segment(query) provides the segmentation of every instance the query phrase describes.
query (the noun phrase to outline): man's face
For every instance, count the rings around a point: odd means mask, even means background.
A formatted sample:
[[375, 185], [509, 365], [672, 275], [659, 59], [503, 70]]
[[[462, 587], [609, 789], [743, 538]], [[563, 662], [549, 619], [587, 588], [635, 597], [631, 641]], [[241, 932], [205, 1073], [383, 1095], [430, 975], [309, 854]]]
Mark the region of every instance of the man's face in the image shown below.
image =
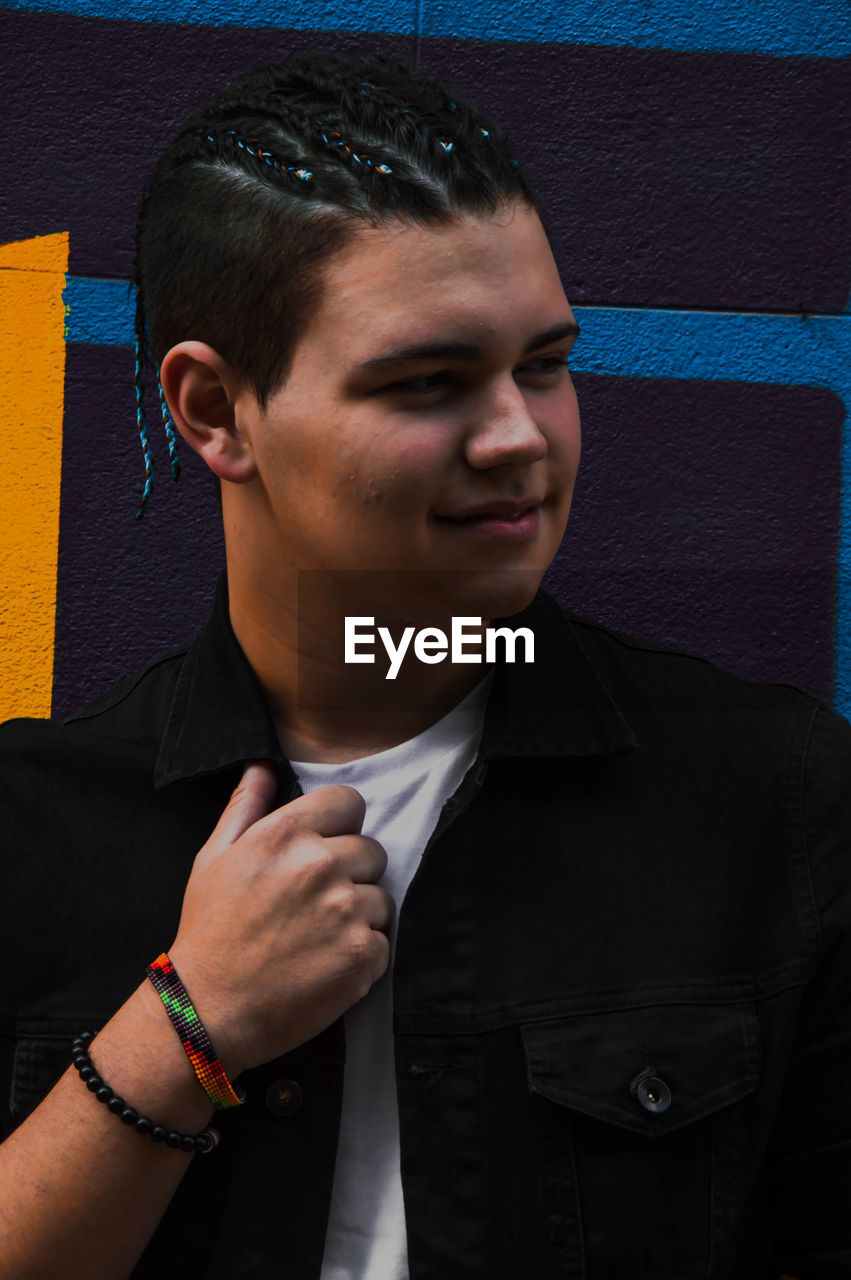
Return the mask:
[[[288, 377], [261, 412], [255, 401], [247, 420], [272, 543], [268, 554], [282, 557], [289, 568], [352, 571], [345, 611], [424, 621], [462, 613], [490, 618], [516, 612], [530, 600], [559, 545], [566, 524], [580, 452], [579, 408], [565, 360], [574, 339], [574, 321], [538, 214], [519, 203], [492, 217], [463, 216], [447, 225], [421, 227], [401, 222], [363, 230], [325, 267], [322, 298], [296, 349]], [[388, 583], [385, 599], [376, 582]]]

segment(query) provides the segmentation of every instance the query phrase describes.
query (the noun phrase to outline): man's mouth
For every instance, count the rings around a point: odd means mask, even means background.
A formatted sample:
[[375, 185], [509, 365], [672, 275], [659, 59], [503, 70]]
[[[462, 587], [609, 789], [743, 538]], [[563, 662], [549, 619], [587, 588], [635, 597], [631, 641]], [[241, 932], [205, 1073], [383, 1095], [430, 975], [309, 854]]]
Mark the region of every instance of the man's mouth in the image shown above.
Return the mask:
[[437, 514], [434, 519], [446, 526], [474, 531], [493, 536], [516, 537], [520, 538], [532, 536], [538, 529], [541, 501], [526, 501], [522, 503], [496, 503], [492, 506], [478, 508], [453, 514]]
[[522, 520], [538, 510], [544, 499], [531, 495], [517, 500], [507, 499], [495, 501], [491, 504], [485, 504], [453, 513], [439, 513], [436, 518], [457, 523], [470, 523], [494, 520], [512, 523]]
[[482, 512], [455, 517], [438, 517], [444, 519], [451, 519], [460, 523], [470, 523], [475, 521], [488, 520], [502, 520], [511, 523], [515, 522], [521, 519], [530, 512], [536, 510], [533, 506], [511, 514], [504, 514], [494, 511]]

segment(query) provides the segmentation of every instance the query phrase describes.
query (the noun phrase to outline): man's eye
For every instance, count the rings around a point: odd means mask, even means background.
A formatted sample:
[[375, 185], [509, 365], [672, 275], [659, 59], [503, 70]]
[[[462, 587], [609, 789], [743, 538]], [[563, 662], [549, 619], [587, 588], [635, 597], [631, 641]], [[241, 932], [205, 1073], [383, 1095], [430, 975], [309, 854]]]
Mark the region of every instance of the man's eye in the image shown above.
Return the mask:
[[519, 372], [537, 375], [554, 375], [566, 368], [567, 360], [564, 355], [554, 355], [539, 358], [522, 366]]
[[422, 395], [439, 390], [449, 384], [450, 376], [446, 371], [436, 373], [392, 383], [385, 389], [391, 392], [396, 393], [414, 395]]

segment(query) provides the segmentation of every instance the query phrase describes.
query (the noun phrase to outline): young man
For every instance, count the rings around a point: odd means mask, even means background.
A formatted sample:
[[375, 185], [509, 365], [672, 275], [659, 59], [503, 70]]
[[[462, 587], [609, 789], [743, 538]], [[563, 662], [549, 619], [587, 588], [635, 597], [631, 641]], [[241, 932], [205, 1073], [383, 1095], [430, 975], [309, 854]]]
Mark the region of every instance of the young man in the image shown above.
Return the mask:
[[[552, 1276], [825, 1280], [851, 1271], [851, 1098], [851, 889], [849, 867], [851, 731], [842, 719], [798, 689], [741, 681], [698, 659], [642, 644], [566, 615], [537, 588], [564, 532], [579, 455], [579, 413], [565, 362], [576, 330], [528, 184], [496, 124], [424, 76], [317, 54], [242, 77], [183, 129], [157, 165], [139, 220], [139, 354], [149, 340], [167, 405], [165, 425], [201, 454], [221, 483], [228, 565], [210, 621], [193, 643], [161, 658], [60, 725], [20, 721], [3, 729], [0, 782], [7, 865], [2, 961], [3, 1145], [0, 1149], [0, 1276], [354, 1279]], [[471, 662], [476, 636], [510, 617], [517, 661]], [[467, 630], [467, 645], [448, 649], [454, 626]]]

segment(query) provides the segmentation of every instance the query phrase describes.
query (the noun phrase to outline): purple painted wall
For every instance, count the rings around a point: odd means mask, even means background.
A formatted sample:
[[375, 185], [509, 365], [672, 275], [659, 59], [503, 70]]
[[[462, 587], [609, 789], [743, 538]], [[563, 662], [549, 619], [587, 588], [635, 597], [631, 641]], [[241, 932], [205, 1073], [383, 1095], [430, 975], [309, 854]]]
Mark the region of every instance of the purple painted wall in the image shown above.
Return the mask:
[[[508, 126], [545, 199], [555, 249], [569, 296], [575, 303], [780, 313], [842, 312], [849, 297], [848, 141], [851, 128], [850, 66], [834, 58], [422, 38], [417, 43], [420, 61], [487, 103]], [[843, 403], [831, 392], [816, 388], [578, 375], [586, 444], [571, 526], [550, 578], [551, 588], [572, 608], [626, 629], [694, 649], [749, 675], [793, 681], [829, 697], [835, 660], [835, 603], [840, 520]], [[309, 45], [378, 49], [405, 59], [414, 56], [414, 35], [364, 36], [136, 22], [3, 10], [6, 144], [0, 153], [0, 242], [70, 228], [72, 276], [129, 277], [136, 203], [144, 174], [163, 139], [193, 105], [237, 70]], [[160, 484], [144, 522], [133, 521], [143, 475], [134, 426], [131, 352], [127, 349], [71, 344], [67, 371], [54, 712], [60, 715], [139, 662], [190, 633], [202, 619], [223, 554], [212, 487], [192, 458], [178, 487]]]

